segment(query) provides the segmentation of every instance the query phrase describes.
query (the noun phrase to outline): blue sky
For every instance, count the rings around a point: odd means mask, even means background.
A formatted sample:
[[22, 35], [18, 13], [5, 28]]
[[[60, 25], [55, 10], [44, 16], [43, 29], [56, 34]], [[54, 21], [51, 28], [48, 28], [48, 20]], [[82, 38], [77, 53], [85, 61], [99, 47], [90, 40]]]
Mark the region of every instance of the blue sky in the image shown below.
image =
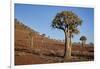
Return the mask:
[[80, 34], [76, 35], [75, 34], [72, 40], [73, 42], [77, 42], [81, 41], [79, 40], [82, 35], [86, 36], [87, 38], [87, 43], [93, 42], [94, 44], [94, 9], [92, 8], [88, 8], [76, 7], [60, 6], [54, 6], [42, 5], [38, 5], [22, 4], [15, 4], [15, 18], [16, 18], [20, 21], [26, 25], [39, 32], [41, 33], [39, 34], [46, 34], [46, 36], [50, 36], [50, 38], [61, 39], [59, 40], [64, 40], [64, 35], [63, 31], [56, 29], [52, 29], [52, 27], [50, 26], [52, 22], [53, 19], [57, 13], [65, 10], [66, 11], [72, 11], [76, 14], [83, 20], [82, 24], [83, 25], [79, 27], [80, 31]]

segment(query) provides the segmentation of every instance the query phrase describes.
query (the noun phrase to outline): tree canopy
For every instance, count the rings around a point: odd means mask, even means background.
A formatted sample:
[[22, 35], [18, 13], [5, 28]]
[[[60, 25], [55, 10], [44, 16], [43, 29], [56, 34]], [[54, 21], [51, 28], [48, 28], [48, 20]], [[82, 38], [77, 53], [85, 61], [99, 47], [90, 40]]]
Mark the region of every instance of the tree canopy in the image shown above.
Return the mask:
[[74, 29], [79, 25], [81, 25], [82, 21], [80, 18], [81, 17], [79, 17], [71, 11], [63, 11], [59, 13], [57, 13], [57, 14], [53, 20], [52, 25], [53, 29], [54, 28], [62, 29], [64, 32], [66, 28], [67, 30], [68, 26], [70, 30], [71, 29], [73, 28]]
[[82, 41], [86, 41], [88, 39], [84, 36], [81, 36], [80, 39]]

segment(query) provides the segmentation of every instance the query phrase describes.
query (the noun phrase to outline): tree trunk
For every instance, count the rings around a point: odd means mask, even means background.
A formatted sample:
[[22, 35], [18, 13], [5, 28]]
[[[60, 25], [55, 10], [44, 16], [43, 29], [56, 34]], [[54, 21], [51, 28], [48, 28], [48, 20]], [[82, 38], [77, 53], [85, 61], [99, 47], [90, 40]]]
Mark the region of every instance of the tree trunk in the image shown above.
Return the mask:
[[70, 32], [70, 49], [72, 46], [72, 34]]
[[33, 48], [33, 36], [31, 39], [31, 48]]
[[83, 46], [85, 46], [86, 41], [84, 39], [83, 43]]
[[[71, 51], [72, 45], [72, 35], [70, 38], [70, 56], [71, 58], [71, 53], [72, 49]], [[70, 33], [70, 35], [71, 35], [71, 34]]]
[[65, 31], [65, 50], [64, 57], [65, 61], [67, 61], [71, 59], [71, 48], [69, 40], [69, 29], [67, 29], [67, 36]]
[[65, 32], [65, 44], [64, 53], [63, 57], [65, 58], [66, 54], [67, 44], [67, 32], [65, 30], [64, 34]]
[[82, 46], [84, 46], [84, 42], [82, 40]]
[[69, 39], [69, 28], [67, 31], [67, 51], [66, 56], [66, 60], [69, 60], [71, 57], [71, 49]]

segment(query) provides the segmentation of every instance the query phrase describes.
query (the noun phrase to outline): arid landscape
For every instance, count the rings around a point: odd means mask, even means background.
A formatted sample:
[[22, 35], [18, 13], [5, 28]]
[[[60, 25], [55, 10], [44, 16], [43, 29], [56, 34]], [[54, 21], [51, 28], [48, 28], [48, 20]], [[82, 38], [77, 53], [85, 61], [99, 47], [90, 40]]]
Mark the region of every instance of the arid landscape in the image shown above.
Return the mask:
[[59, 6], [40, 5], [24, 4], [15, 4], [15, 8], [14, 25], [14, 47], [14, 55], [15, 65], [22, 65], [43, 64], [58, 63], [77, 62], [89, 61], [93, 61], [94, 59], [94, 9], [92, 8], [77, 7]]
[[93, 61], [94, 59], [94, 46], [91, 44], [85, 44], [83, 47], [81, 43], [72, 43], [71, 60], [66, 61], [63, 59], [64, 49], [64, 41], [53, 39], [49, 37], [48, 37], [44, 34], [40, 34], [39, 32], [34, 30], [35, 29], [32, 29], [24, 24], [25, 23], [21, 23], [19, 20], [15, 19], [15, 49], [14, 47], [15, 53], [15, 65], [21, 65], [36, 64], [40, 64], [55, 63], [71, 62], [88, 61]]

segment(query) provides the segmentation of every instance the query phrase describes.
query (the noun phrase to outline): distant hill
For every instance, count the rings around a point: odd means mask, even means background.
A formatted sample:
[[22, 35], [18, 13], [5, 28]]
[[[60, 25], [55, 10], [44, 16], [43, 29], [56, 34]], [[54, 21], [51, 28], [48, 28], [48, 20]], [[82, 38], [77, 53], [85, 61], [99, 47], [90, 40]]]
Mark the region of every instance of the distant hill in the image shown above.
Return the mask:
[[[62, 42], [58, 40], [49, 38], [48, 36], [47, 38], [45, 34], [40, 35], [39, 32], [36, 31], [27, 26], [23, 23], [16, 19], [15, 20], [15, 64], [17, 65], [22, 64], [20, 65], [25, 64], [33, 64], [38, 63], [36, 64], [41, 63], [48, 63], [57, 62], [56, 60], [60, 61], [62, 60], [58, 59], [57, 58], [62, 56], [64, 52], [64, 42]], [[87, 45], [83, 47], [79, 44], [74, 44], [72, 47], [72, 55], [75, 59], [77, 57], [79, 61], [79, 57], [83, 57], [82, 60], [93, 60], [94, 56], [94, 46], [89, 46]], [[51, 56], [50, 58], [52, 59], [48, 59], [51, 61], [46, 61], [47, 57], [45, 56]], [[33, 38], [33, 46], [31, 46], [31, 38]], [[28, 58], [29, 55], [31, 60], [28, 61], [28, 60], [29, 56]], [[44, 60], [43, 57], [46, 57]], [[23, 61], [23, 60], [27, 60], [27, 61]], [[33, 58], [35, 59], [32, 59]], [[35, 61], [36, 60], [38, 61]]]

